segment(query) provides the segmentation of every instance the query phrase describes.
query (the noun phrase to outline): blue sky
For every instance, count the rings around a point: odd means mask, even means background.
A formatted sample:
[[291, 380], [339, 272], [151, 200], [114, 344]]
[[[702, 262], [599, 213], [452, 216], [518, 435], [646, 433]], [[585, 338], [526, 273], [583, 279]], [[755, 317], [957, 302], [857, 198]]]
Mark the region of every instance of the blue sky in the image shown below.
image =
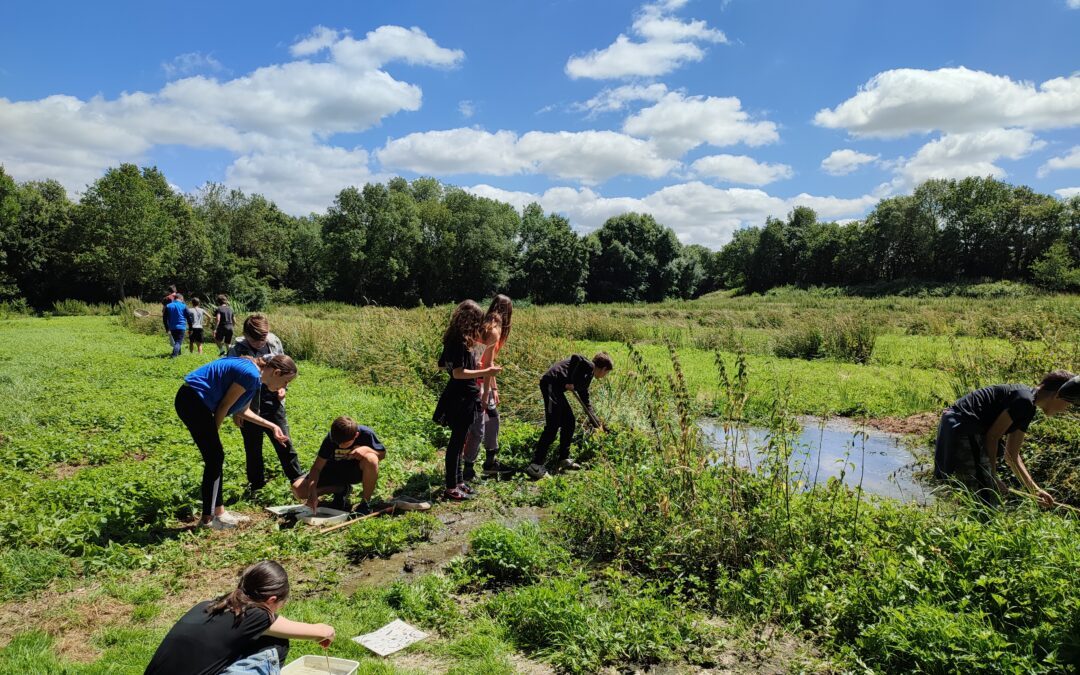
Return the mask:
[[19, 181], [56, 177], [76, 195], [108, 167], [126, 161], [157, 165], [184, 192], [211, 180], [266, 195], [292, 214], [324, 210], [344, 186], [393, 177], [426, 175], [522, 206], [533, 199], [587, 231], [625, 209], [648, 211], [686, 241], [719, 247], [735, 229], [806, 203], [830, 219], [860, 218], [880, 197], [903, 193], [925, 178], [991, 175], [1065, 197], [1080, 191], [1080, 0], [906, 2], [737, 0], [425, 2], [390, 2], [15, 3], [0, 26], [0, 164]]

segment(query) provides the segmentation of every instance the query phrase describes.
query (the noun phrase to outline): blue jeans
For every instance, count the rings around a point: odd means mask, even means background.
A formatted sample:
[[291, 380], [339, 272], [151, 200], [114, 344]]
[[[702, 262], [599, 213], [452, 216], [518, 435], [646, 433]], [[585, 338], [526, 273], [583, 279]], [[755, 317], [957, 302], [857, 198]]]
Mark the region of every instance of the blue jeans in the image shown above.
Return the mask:
[[220, 675], [280, 675], [281, 670], [277, 651], [274, 647], [236, 661], [223, 671]]
[[181, 355], [185, 332], [184, 328], [179, 330], [170, 330], [170, 334], [172, 345], [172, 350], [171, 359]]

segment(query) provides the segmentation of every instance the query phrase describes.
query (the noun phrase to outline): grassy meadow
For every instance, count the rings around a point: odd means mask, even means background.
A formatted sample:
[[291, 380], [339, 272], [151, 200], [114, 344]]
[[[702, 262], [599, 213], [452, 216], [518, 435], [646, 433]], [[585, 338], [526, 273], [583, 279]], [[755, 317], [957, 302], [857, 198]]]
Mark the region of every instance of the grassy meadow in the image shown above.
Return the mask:
[[[213, 357], [216, 349], [170, 361], [158, 318], [135, 319], [131, 301], [115, 310], [65, 303], [44, 317], [6, 315], [0, 325], [0, 673], [140, 673], [170, 624], [194, 603], [232, 588], [240, 567], [274, 557], [288, 567], [295, 591], [283, 614], [293, 619], [330, 622], [339, 633], [330, 655], [360, 660], [362, 673], [632, 672], [662, 665], [674, 672], [1076, 672], [1080, 649], [1080, 522], [1066, 511], [1042, 512], [1020, 498], [991, 513], [946, 490], [926, 508], [875, 498], [835, 479], [804, 492], [791, 489], [787, 458], [796, 415], [847, 416], [879, 423], [919, 420], [913, 442], [925, 450], [937, 411], [970, 388], [1000, 381], [1032, 382], [1050, 366], [1080, 370], [1080, 300], [993, 284], [959, 296], [862, 298], [789, 290], [754, 297], [709, 296], [689, 303], [517, 308], [504, 357], [502, 454], [507, 463], [525, 464], [542, 415], [535, 383], [549, 363], [574, 351], [608, 350], [617, 370], [593, 389], [598, 411], [613, 430], [580, 439], [588, 470], [534, 484], [521, 479], [481, 484], [481, 497], [466, 504], [439, 503], [431, 513], [377, 518], [328, 535], [286, 526], [263, 515], [261, 507], [291, 501], [281, 476], [253, 495], [244, 491], [243, 450], [238, 430], [226, 424], [225, 502], [255, 520], [234, 532], [193, 530], [202, 461], [171, 406], [182, 376]], [[377, 496], [437, 494], [447, 433], [429, 421], [444, 376], [433, 367], [449, 307], [402, 309], [320, 304], [274, 308], [269, 322], [301, 367], [287, 398], [290, 427], [303, 464], [309, 464], [334, 415], [347, 414], [375, 428], [388, 447]], [[1025, 454], [1038, 480], [1065, 502], [1080, 504], [1080, 474], [1075, 470], [1080, 422], [1069, 417], [1035, 421]], [[702, 416], [772, 429], [768, 460], [754, 476], [723, 460], [733, 449], [708, 447], [695, 426]], [[397, 616], [433, 633], [434, 637], [388, 659], [377, 659], [346, 638], [377, 628]], [[294, 640], [289, 657], [322, 650]], [[267, 443], [267, 467], [278, 468]]]

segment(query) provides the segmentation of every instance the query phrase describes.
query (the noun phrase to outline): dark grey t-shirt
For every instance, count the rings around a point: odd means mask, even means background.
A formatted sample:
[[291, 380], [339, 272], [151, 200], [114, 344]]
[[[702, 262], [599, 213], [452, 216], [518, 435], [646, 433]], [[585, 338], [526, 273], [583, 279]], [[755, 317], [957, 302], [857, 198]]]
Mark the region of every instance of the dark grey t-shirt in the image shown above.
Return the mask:
[[973, 391], [961, 398], [952, 406], [952, 410], [965, 426], [984, 434], [991, 428], [1002, 412], [1008, 412], [1012, 422], [1006, 434], [1018, 430], [1026, 432], [1037, 411], [1034, 401], [1034, 389], [1026, 385], [1016, 384], [1001, 384], [987, 387]]
[[205, 601], [195, 606], [177, 622], [165, 637], [145, 671], [145, 675], [216, 675], [236, 661], [271, 647], [278, 649], [280, 662], [284, 662], [288, 649], [288, 641], [261, 635], [272, 625], [273, 617], [267, 609], [249, 608], [237, 622], [231, 611], [210, 616], [206, 611], [211, 602]]

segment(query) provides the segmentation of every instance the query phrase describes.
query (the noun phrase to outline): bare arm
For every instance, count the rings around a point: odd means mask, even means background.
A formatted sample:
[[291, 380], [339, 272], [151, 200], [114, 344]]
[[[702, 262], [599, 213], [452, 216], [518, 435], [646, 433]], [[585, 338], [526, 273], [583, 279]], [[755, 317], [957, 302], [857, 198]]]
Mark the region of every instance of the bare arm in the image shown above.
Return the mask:
[[491, 367], [480, 369], [476, 369], [454, 368], [451, 376], [455, 379], [474, 379], [496, 374], [501, 371], [501, 366], [489, 366]]
[[299, 494], [306, 498], [308, 506], [314, 511], [317, 507], [318, 503], [318, 497], [317, 486], [321, 471], [326, 467], [327, 459], [317, 456], [309, 472], [298, 490]]
[[[270, 429], [273, 433], [276, 440], [281, 443], [287, 442], [288, 438], [278, 425], [263, 418], [252, 411], [249, 406], [236, 415], [246, 422], [250, 422], [257, 425]], [[239, 386], [234, 384], [233, 386]]]
[[325, 647], [332, 643], [336, 635], [334, 628], [327, 624], [311, 624], [295, 621], [279, 616], [263, 634], [273, 637], [289, 639], [302, 639], [318, 641], [320, 645]]
[[1036, 495], [1043, 506], [1048, 507], [1054, 505], [1054, 498], [1045, 491], [1041, 489], [1031, 476], [1020, 454], [1020, 450], [1025, 436], [1024, 431], [1018, 430], [1010, 434], [1007, 438], [1005, 457], [1006, 462], [1012, 470], [1021, 480], [1029, 491]]
[[234, 382], [229, 388], [221, 400], [215, 414], [215, 424], [218, 429], [227, 416], [229, 411], [238, 400], [244, 395], [245, 391], [243, 386]]

